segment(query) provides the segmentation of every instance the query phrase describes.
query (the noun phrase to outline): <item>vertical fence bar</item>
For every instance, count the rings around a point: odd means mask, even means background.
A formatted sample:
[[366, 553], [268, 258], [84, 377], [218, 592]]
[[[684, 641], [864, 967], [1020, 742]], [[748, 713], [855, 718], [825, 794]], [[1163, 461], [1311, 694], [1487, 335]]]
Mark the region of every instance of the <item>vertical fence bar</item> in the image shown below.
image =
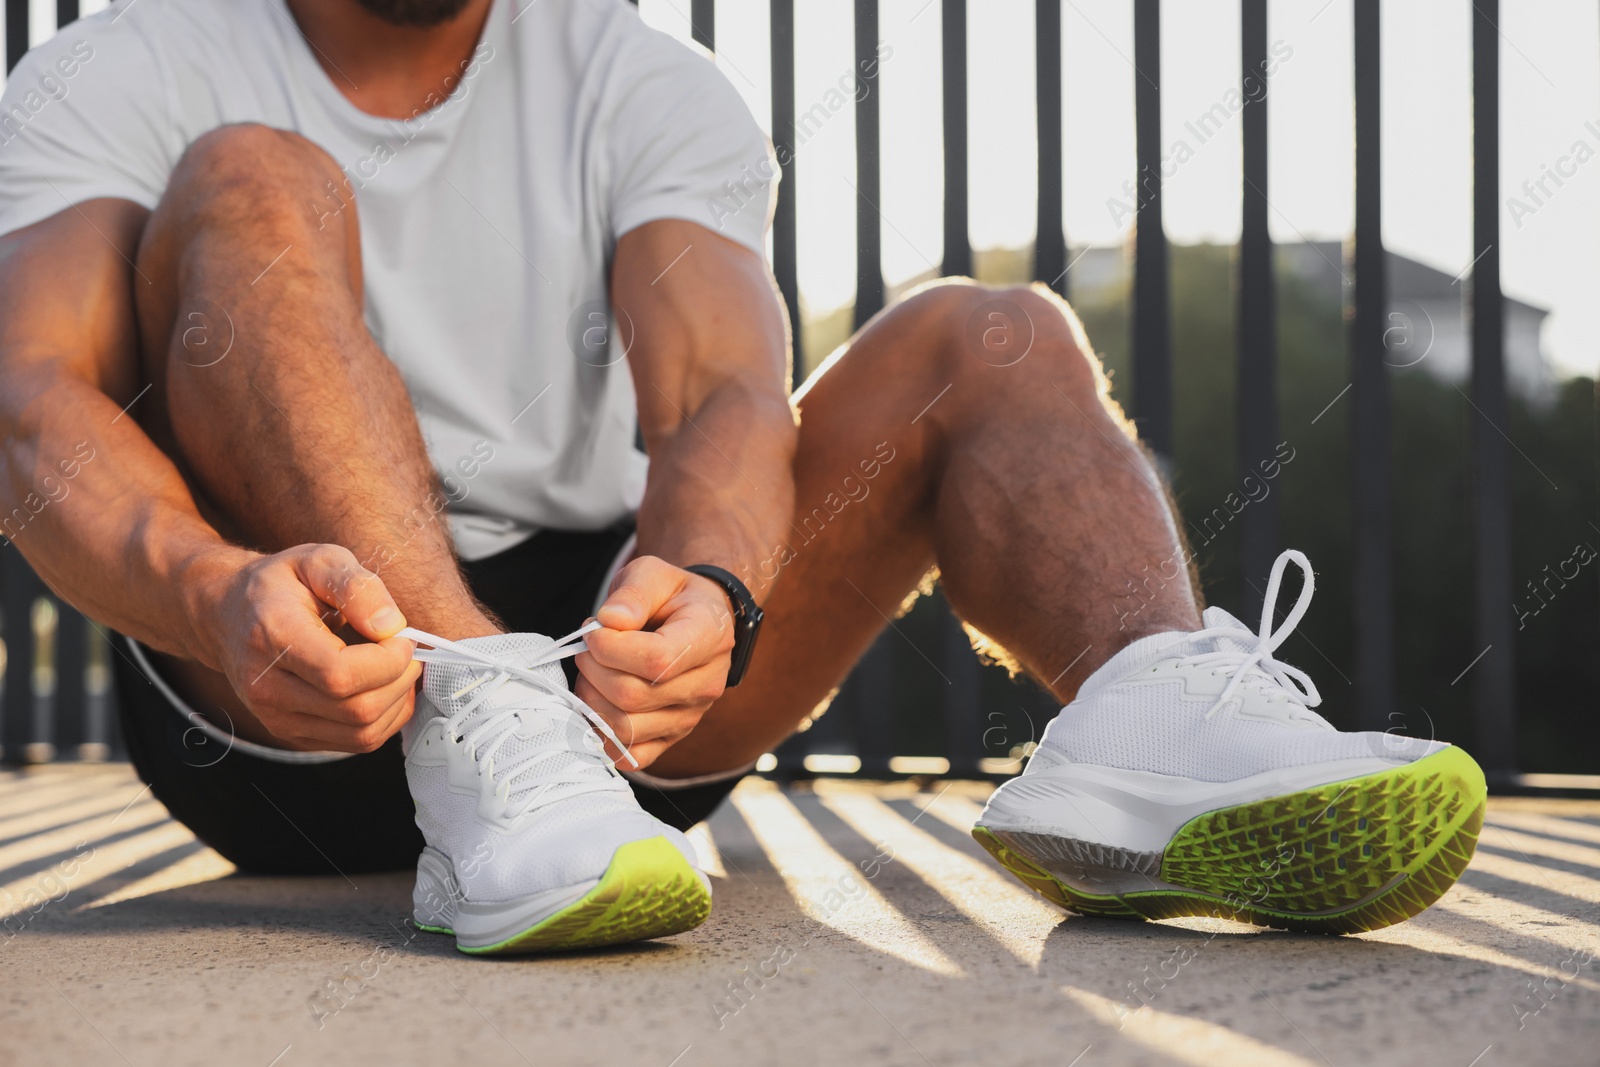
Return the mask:
[[944, 160], [944, 243], [941, 273], [947, 276], [973, 274], [972, 257], [969, 236], [968, 211], [967, 0], [942, 0], [942, 77]]
[[35, 660], [32, 620], [32, 604], [46, 589], [14, 546], [9, 544], [0, 549], [0, 614], [7, 651], [4, 684], [3, 718], [0, 722], [0, 747], [5, 761], [15, 763], [25, 761], [28, 746], [33, 742], [33, 671]]
[[113, 681], [111, 659], [113, 654], [106, 631], [85, 619], [86, 663], [84, 682], [83, 736], [78, 751], [79, 759], [90, 762], [102, 762], [111, 758], [113, 753], [113, 734], [111, 720], [111, 692]]
[[1160, 51], [1160, 0], [1134, 0], [1134, 41], [1137, 189], [1132, 334], [1135, 419], [1146, 444], [1162, 459], [1170, 463], [1173, 450], [1168, 251], [1162, 218]]
[[1470, 414], [1476, 641], [1472, 654], [1485, 653], [1474, 669], [1473, 697], [1478, 729], [1477, 749], [1490, 776], [1505, 777], [1516, 769], [1510, 511], [1508, 459], [1503, 433], [1508, 425], [1499, 244], [1499, 75], [1498, 0], [1475, 0], [1473, 7], [1473, 252], [1477, 257], [1470, 273], [1470, 304], [1473, 402], [1479, 411]]
[[878, 92], [879, 76], [877, 57], [879, 14], [878, 0], [855, 0], [855, 75], [860, 88], [856, 96], [855, 117], [857, 209], [856, 214], [857, 241], [854, 325], [858, 329], [884, 306], [884, 285], [881, 267], [880, 164], [880, 116]]
[[[861, 88], [856, 97], [855, 115], [856, 179], [856, 291], [853, 324], [858, 329], [884, 306], [885, 292], [881, 266], [882, 237], [880, 140], [879, 77], [877, 50], [879, 35], [879, 0], [854, 0], [855, 75]], [[886, 632], [870, 647], [853, 672], [853, 698], [841, 710], [851, 716], [863, 774], [884, 774], [894, 750], [893, 724], [895, 663]]]
[[[1246, 485], [1262, 482], [1263, 465], [1273, 457], [1278, 432], [1276, 327], [1273, 249], [1268, 226], [1268, 159], [1267, 86], [1268, 36], [1266, 0], [1241, 0], [1241, 88], [1245, 101], [1242, 112], [1242, 223], [1238, 264], [1237, 351], [1237, 447], [1241, 481]], [[1262, 584], [1271, 567], [1277, 546], [1277, 493], [1270, 492], [1242, 515], [1240, 605], [1242, 618], [1258, 618], [1263, 600]]]
[[880, 777], [888, 772], [890, 758], [895, 754], [894, 731], [896, 650], [892, 643], [900, 639], [887, 627], [879, 635], [852, 673], [853, 697], [842, 710], [851, 716], [850, 727], [854, 733], [856, 753], [861, 762], [860, 774]]
[[1061, 0], [1036, 0], [1036, 104], [1037, 126], [1037, 222], [1033, 277], [1046, 283], [1063, 297], [1068, 295], [1067, 254], [1063, 214], [1063, 156]]
[[[781, 173], [772, 226], [773, 272], [789, 318], [792, 344], [791, 385], [797, 388], [804, 380], [807, 372], [803, 354], [803, 329], [798, 292], [796, 206], [794, 0], [770, 0], [771, 136]], [[816, 731], [830, 732], [838, 729], [838, 716], [825, 715], [806, 733], [792, 736], [777, 751], [779, 774], [791, 776], [799, 772], [804, 753], [811, 751]]]
[[[942, 25], [941, 29], [944, 166], [943, 258], [940, 272], [947, 277], [975, 274], [969, 229], [969, 149], [967, 0], [941, 0]], [[951, 691], [944, 705], [946, 737], [960, 738], [968, 729], [958, 702], [965, 691], [976, 692], [979, 667], [976, 657], [963, 637], [960, 648], [954, 640], [944, 642], [945, 670]], [[945, 606], [941, 627], [960, 629], [960, 624]]]
[[692, 0], [690, 18], [692, 39], [709, 51], [715, 51], [715, 0]]
[[1354, 308], [1350, 335], [1352, 387], [1351, 450], [1354, 568], [1355, 686], [1359, 724], [1368, 729], [1387, 729], [1393, 701], [1392, 508], [1388, 378], [1385, 360], [1384, 319], [1387, 300], [1385, 253], [1382, 240], [1380, 128], [1380, 0], [1354, 0], [1355, 115], [1355, 161]]
[[88, 622], [82, 615], [69, 605], [60, 603], [56, 628], [55, 697], [56, 714], [53, 740], [59, 757], [77, 758], [86, 739], [88, 643]]
[[944, 688], [944, 755], [950, 762], [950, 774], [957, 776], [972, 776], [981, 773], [980, 761], [986, 754], [983, 742], [985, 725], [982, 717], [981, 682], [980, 668], [962, 623], [946, 604], [941, 625], [940, 659], [949, 675], [950, 684]]
[[792, 384], [797, 388], [807, 375], [803, 360], [802, 331], [797, 274], [796, 187], [795, 148], [794, 0], [770, 0], [772, 136], [781, 174], [772, 227], [774, 275], [789, 315], [793, 350]]
[[796, 186], [795, 149], [794, 0], [770, 0], [772, 137], [781, 171], [781, 179], [772, 227], [774, 275], [789, 315], [793, 347], [792, 384], [797, 388], [805, 378], [802, 341], [802, 330], [797, 275]]
[[32, 639], [31, 685], [32, 703], [29, 734], [30, 740], [23, 748], [23, 761], [30, 763], [53, 762], [57, 752], [55, 741], [56, 729], [59, 647], [59, 637], [62, 613], [56, 602], [47, 596], [39, 596], [30, 606], [29, 620]]
[[6, 68], [8, 75], [28, 49], [30, 20], [29, 13], [29, 0], [5, 0], [6, 56]]

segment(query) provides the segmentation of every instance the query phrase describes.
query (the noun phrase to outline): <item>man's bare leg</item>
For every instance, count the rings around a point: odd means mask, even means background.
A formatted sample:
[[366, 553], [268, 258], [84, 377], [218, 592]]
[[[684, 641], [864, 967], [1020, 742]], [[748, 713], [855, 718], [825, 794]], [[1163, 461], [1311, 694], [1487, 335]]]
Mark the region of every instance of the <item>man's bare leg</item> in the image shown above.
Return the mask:
[[[685, 777], [735, 768], [774, 748], [837, 686], [927, 571], [937, 563], [951, 606], [1066, 702], [1093, 670], [1138, 636], [1199, 626], [1198, 607], [1170, 507], [1155, 473], [1103, 392], [1105, 386], [1076, 319], [1064, 303], [1041, 289], [994, 291], [959, 283], [931, 287], [873, 320], [797, 398], [802, 420], [795, 468], [797, 511], [787, 550], [777, 551], [765, 574], [778, 571], [759, 648], [744, 683], [718, 700], [693, 733], [650, 766], [652, 775]], [[1172, 576], [1145, 601], [1130, 601], [1130, 586], [1159, 571]]]
[[[138, 314], [147, 375], [154, 384], [139, 414], [150, 436], [178, 461], [219, 530], [253, 548], [273, 553], [300, 544], [330, 543], [345, 546], [383, 582], [411, 624], [455, 639], [499, 632], [470, 593], [455, 562], [435, 477], [403, 381], [364, 327], [357, 207], [337, 165], [321, 150], [297, 135], [256, 126], [230, 126], [205, 134], [184, 155], [146, 229], [139, 252]], [[223, 707], [243, 737], [271, 742], [222, 675], [192, 661], [163, 657], [163, 670], [199, 708]]]

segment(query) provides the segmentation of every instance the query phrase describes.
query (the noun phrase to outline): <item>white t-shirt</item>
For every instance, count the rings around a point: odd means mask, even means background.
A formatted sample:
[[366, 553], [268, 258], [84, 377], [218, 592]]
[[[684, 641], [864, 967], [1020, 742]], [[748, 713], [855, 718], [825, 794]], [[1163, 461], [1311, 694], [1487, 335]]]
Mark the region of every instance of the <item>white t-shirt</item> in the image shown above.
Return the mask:
[[[608, 266], [619, 236], [653, 219], [686, 218], [763, 253], [772, 192], [770, 146], [738, 94], [705, 56], [644, 25], [627, 0], [495, 0], [480, 43], [458, 80], [439, 89], [439, 106], [404, 121], [366, 115], [339, 92], [280, 0], [136, 0], [71, 24], [21, 60], [0, 99], [0, 234], [25, 226], [93, 197], [118, 197], [154, 208], [186, 146], [220, 124], [254, 122], [297, 132], [324, 148], [344, 169], [356, 191], [364, 265], [367, 324], [407, 382], [435, 466], [444, 480], [459, 551], [474, 559], [510, 546], [538, 528], [600, 529], [638, 508], [647, 464], [635, 443], [636, 404], [623, 350], [631, 324], [605, 329]], [[318, 210], [336, 212], [340, 201], [330, 192]]]

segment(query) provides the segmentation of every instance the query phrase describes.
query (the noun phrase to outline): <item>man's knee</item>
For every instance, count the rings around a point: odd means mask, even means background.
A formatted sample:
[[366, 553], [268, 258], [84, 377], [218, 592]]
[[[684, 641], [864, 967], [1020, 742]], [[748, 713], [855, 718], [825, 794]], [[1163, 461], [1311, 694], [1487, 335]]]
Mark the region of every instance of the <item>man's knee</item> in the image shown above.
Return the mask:
[[[136, 257], [137, 271], [151, 283], [135, 287], [144, 373], [174, 409], [186, 402], [208, 402], [183, 390], [184, 383], [194, 384], [182, 369], [212, 367], [232, 350], [234, 330], [230, 308], [217, 302], [216, 293], [241, 291], [293, 246], [297, 257], [311, 256], [331, 277], [342, 279], [355, 301], [360, 299], [362, 280], [359, 233], [353, 193], [343, 172], [325, 151], [298, 134], [257, 124], [233, 124], [210, 130], [192, 142], [173, 170], [162, 198], [146, 225]], [[211, 374], [205, 384], [216, 387], [223, 379]], [[149, 416], [159, 424], [163, 415], [153, 411]]]
[[964, 279], [948, 279], [923, 288], [907, 298], [901, 306], [911, 329], [935, 339], [938, 343], [914, 348], [941, 353], [936, 369], [952, 382], [960, 382], [968, 396], [976, 397], [1012, 393], [1020, 389], [1056, 388], [1078, 403], [1096, 402], [1105, 389], [1104, 377], [1078, 318], [1066, 301], [1041, 284], [999, 288], [980, 285]]
[[[353, 295], [361, 292], [359, 226], [352, 187], [338, 165], [323, 149], [296, 133], [249, 123], [221, 126], [202, 135], [189, 146], [172, 172], [162, 198], [146, 226], [135, 261], [141, 275], [154, 283], [137, 288], [145, 362], [166, 360], [172, 353], [173, 329], [180, 312], [222, 319], [222, 309], [191, 299], [183, 287], [198, 279], [209, 279], [225, 290], [240, 278], [247, 283], [290, 244], [341, 274]], [[184, 362], [193, 362], [190, 354], [176, 354]]]
[[225, 218], [237, 221], [248, 219], [294, 228], [327, 229], [336, 221], [353, 222], [354, 196], [348, 177], [326, 151], [300, 134], [253, 123], [220, 126], [200, 136], [189, 146], [173, 170], [157, 219], [173, 207], [174, 222], [209, 223]]

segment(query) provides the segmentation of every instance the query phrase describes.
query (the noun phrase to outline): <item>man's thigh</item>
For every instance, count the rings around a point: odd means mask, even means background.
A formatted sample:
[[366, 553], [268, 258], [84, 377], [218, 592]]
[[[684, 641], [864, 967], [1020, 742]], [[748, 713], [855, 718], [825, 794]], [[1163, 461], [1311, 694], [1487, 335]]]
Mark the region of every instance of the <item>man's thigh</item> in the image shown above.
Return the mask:
[[[302, 244], [310, 242], [346, 262], [353, 302], [361, 299], [360, 223], [354, 208], [339, 213], [333, 224], [310, 225], [317, 205], [345, 180], [335, 160], [300, 135], [249, 123], [214, 128], [191, 144], [173, 170], [163, 196], [147, 220], [137, 250], [134, 292], [139, 322], [139, 353], [143, 379], [152, 386], [134, 413], [147, 434], [184, 469], [168, 411], [168, 382], [174, 361], [201, 370], [220, 364], [238, 345], [237, 329], [226, 304], [216, 297], [249, 289], [257, 272], [284, 252], [285, 232]], [[301, 225], [284, 225], [286, 217]]]

